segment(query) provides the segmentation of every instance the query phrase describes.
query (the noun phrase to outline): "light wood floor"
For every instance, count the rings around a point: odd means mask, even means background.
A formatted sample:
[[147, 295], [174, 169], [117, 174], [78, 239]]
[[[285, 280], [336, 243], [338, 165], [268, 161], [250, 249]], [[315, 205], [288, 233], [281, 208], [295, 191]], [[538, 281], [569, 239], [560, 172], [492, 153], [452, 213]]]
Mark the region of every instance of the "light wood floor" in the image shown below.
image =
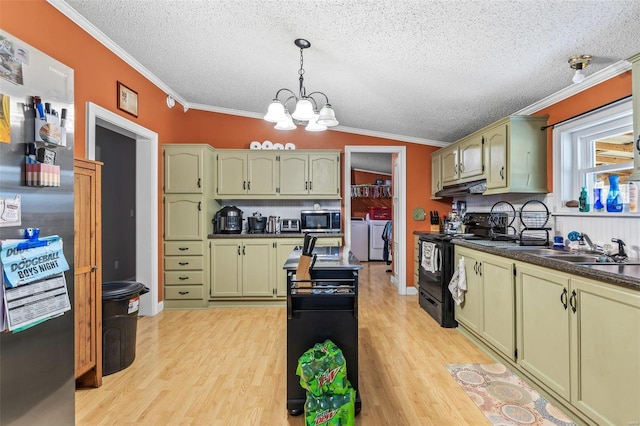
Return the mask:
[[[262, 308], [217, 308], [189, 311], [165, 311], [154, 317], [141, 317], [138, 322], [136, 361], [128, 368], [104, 378], [102, 388], [81, 390], [76, 391], [76, 425], [304, 425], [304, 416], [289, 417], [286, 408], [286, 307]], [[454, 329], [443, 329], [419, 307], [417, 296], [399, 296], [389, 279], [385, 263], [365, 263], [360, 275], [359, 292], [359, 388], [363, 409], [356, 418], [357, 425], [489, 425], [488, 421], [445, 369], [446, 364], [494, 362]]]

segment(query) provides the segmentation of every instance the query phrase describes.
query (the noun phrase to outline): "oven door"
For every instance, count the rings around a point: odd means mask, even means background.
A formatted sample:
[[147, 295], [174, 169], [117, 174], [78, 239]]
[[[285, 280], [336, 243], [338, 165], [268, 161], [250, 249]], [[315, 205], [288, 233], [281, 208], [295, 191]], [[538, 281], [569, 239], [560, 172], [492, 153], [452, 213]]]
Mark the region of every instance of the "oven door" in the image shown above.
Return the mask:
[[446, 243], [440, 241], [424, 239], [421, 236], [419, 248], [419, 286], [422, 291], [426, 291], [439, 302], [442, 302], [443, 290], [443, 286], [447, 286], [444, 282], [444, 271], [443, 267], [444, 257], [444, 248]]

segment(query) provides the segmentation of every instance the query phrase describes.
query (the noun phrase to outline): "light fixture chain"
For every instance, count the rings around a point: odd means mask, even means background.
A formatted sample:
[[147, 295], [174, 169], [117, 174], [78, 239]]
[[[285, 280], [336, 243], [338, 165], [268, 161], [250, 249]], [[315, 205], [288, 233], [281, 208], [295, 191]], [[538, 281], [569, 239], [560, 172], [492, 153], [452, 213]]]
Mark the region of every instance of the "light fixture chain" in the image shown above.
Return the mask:
[[305, 71], [303, 67], [303, 48], [300, 48], [300, 68], [298, 72], [299, 74], [299, 94], [300, 98], [306, 97], [306, 91], [304, 87], [304, 76], [303, 76]]

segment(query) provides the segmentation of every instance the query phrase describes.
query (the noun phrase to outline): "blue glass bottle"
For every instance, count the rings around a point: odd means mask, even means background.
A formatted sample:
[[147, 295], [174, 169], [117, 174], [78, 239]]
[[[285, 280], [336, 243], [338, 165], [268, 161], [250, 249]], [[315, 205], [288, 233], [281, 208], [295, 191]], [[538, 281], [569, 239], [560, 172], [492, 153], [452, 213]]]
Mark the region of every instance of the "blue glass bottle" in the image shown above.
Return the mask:
[[618, 184], [619, 182], [619, 177], [620, 176], [616, 175], [609, 176], [610, 187], [606, 202], [606, 208], [607, 212], [623, 212], [623, 202], [622, 197], [620, 193]]
[[594, 188], [594, 202], [593, 207], [594, 211], [599, 212], [603, 212], [605, 207], [602, 203], [602, 188]]

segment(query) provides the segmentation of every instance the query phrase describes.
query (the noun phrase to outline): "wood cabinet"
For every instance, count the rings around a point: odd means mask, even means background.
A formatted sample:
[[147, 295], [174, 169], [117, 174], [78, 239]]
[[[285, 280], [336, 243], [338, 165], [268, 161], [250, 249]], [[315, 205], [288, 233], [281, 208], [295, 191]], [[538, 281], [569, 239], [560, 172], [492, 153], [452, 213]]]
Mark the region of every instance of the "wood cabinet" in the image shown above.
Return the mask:
[[279, 158], [275, 151], [266, 151], [258, 150], [247, 152], [247, 150], [229, 151], [217, 152], [217, 186], [216, 193], [218, 197], [227, 196], [248, 195], [275, 196], [278, 190]]
[[[448, 186], [483, 179], [487, 180], [487, 189], [483, 195], [507, 193], [548, 193], [546, 165], [547, 147], [546, 131], [540, 130], [547, 122], [547, 116], [509, 116], [471, 134], [449, 146], [432, 154], [432, 162], [436, 156], [440, 156], [440, 170], [443, 186]], [[435, 192], [432, 184], [432, 197]]]
[[340, 155], [338, 151], [330, 151], [326, 152], [298, 153], [285, 154], [281, 156], [280, 178], [280, 194], [284, 196], [306, 195], [321, 196], [330, 196], [334, 198], [340, 198]]
[[212, 232], [211, 219], [219, 206], [214, 197], [215, 181], [215, 155], [212, 147], [201, 144], [172, 144], [163, 146], [164, 166], [163, 226], [164, 254], [163, 264], [164, 304], [165, 308], [201, 308], [207, 306], [210, 268], [204, 249], [208, 234]]
[[101, 171], [102, 163], [83, 159], [75, 159], [74, 164], [74, 294], [73, 306], [74, 314], [75, 380], [81, 386], [101, 387], [102, 382], [102, 274]]
[[633, 105], [633, 118], [634, 138], [634, 164], [632, 174], [627, 180], [633, 180], [640, 181], [640, 52], [628, 60], [632, 62], [632, 91], [633, 95], [632, 99]]
[[467, 288], [463, 304], [456, 306], [456, 319], [468, 328], [476, 333], [505, 357], [515, 360], [515, 308], [514, 304], [515, 290], [513, 275], [513, 262], [503, 258], [463, 248], [456, 248], [456, 264], [458, 264], [460, 257], [464, 257]]

